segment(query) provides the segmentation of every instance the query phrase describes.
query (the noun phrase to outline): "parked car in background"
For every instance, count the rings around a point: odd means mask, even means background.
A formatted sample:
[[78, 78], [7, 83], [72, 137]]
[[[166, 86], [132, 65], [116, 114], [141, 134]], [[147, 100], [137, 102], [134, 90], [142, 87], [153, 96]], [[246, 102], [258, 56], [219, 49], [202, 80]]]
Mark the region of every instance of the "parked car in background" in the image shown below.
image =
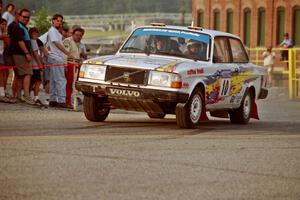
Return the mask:
[[212, 116], [230, 118], [231, 123], [240, 124], [247, 124], [252, 117], [258, 119], [256, 100], [266, 98], [268, 93], [266, 87], [266, 69], [250, 62], [244, 46], [237, 36], [227, 33], [194, 27], [167, 26], [163, 24], [153, 24], [149, 26], [140, 27], [134, 30], [115, 55], [101, 56], [85, 61], [81, 67], [76, 86], [77, 90], [82, 91], [84, 95], [84, 112], [87, 119], [91, 121], [104, 121], [112, 108], [146, 112], [150, 118], [164, 118], [166, 114], [175, 114], [178, 126], [182, 128], [198, 128], [202, 120], [207, 120], [207, 111]]

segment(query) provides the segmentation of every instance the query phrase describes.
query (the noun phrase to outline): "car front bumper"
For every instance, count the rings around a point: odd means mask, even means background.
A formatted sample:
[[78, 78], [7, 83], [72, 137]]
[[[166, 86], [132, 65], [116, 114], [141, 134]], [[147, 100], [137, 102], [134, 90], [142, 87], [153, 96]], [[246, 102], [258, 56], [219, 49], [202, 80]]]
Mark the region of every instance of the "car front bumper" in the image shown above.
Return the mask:
[[100, 96], [108, 96], [109, 98], [113, 98], [117, 99], [119, 98], [124, 99], [128, 99], [133, 100], [131, 99], [144, 100], [150, 100], [156, 102], [169, 102], [184, 103], [188, 100], [189, 96], [189, 94], [184, 93], [180, 92], [168, 91], [151, 89], [126, 87], [123, 86], [107, 85], [78, 81], [76, 81], [75, 86], [77, 90], [87, 94], [92, 94]]

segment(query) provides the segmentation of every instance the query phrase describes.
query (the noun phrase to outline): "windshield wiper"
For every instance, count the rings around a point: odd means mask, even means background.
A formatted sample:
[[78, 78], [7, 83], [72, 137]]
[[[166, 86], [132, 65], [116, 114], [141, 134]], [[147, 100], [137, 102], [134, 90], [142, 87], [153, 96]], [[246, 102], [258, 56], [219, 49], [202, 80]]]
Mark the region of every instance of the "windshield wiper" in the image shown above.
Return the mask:
[[139, 52], [144, 52], [140, 49], [135, 47], [125, 47], [120, 51], [123, 52], [128, 52], [132, 53]]

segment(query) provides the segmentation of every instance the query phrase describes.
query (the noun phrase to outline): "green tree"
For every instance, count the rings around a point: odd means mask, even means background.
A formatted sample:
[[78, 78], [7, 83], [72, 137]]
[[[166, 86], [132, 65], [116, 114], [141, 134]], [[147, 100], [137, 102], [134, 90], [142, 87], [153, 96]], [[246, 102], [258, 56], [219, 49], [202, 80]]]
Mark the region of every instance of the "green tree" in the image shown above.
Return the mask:
[[48, 31], [48, 30], [51, 26], [50, 20], [48, 19], [48, 15], [47, 8], [46, 10], [43, 6], [41, 9], [36, 12], [35, 13], [33, 19], [32, 19], [36, 28], [39, 30], [40, 35], [41, 35]]

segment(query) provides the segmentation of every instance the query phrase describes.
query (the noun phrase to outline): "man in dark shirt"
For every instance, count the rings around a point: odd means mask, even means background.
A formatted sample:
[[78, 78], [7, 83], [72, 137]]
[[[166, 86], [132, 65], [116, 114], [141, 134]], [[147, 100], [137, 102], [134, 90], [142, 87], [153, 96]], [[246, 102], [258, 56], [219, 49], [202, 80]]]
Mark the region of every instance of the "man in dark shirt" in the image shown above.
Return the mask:
[[23, 99], [26, 103], [31, 104], [35, 104], [35, 102], [31, 99], [30, 94], [30, 89], [29, 91], [31, 77], [33, 73], [31, 66], [31, 59], [32, 61], [31, 52], [31, 44], [29, 34], [26, 25], [28, 24], [30, 17], [30, 11], [26, 9], [22, 9], [20, 13], [20, 17], [18, 25], [13, 31], [11, 37], [11, 45], [13, 57], [14, 64], [17, 66], [17, 76], [22, 77], [23, 88], [24, 92]]
[[[14, 64], [12, 56], [12, 49], [10, 41], [9, 44], [4, 50], [4, 62], [6, 66], [14, 66]], [[16, 9], [15, 12], [15, 21], [12, 22], [8, 27], [7, 32], [11, 39], [12, 32], [17, 28], [19, 20], [20, 16], [20, 9]], [[14, 78], [12, 88], [13, 96], [15, 99], [18, 95], [17, 94], [18, 88], [17, 83], [18, 81], [21, 89], [22, 85], [22, 79], [18, 80], [17, 72], [16, 68], [13, 68], [14, 72]], [[20, 98], [20, 93], [19, 96]]]

